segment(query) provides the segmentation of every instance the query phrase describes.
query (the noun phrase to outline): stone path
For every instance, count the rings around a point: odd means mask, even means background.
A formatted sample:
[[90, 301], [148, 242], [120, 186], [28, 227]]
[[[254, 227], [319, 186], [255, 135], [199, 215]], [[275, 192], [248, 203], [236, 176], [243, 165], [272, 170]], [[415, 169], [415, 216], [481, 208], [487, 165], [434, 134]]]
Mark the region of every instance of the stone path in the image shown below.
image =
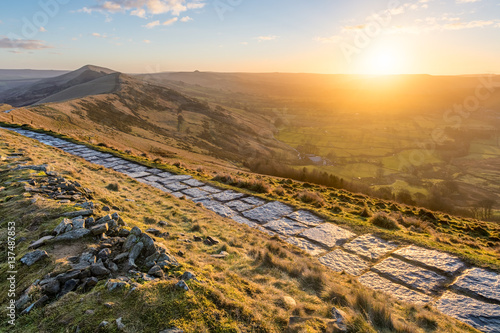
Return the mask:
[[320, 262], [334, 271], [347, 273], [357, 278], [359, 282], [367, 287], [387, 293], [402, 301], [420, 304], [431, 304], [444, 313], [485, 332], [500, 332], [500, 274], [475, 267], [467, 267], [460, 259], [442, 252], [386, 241], [370, 234], [358, 235], [338, 226], [332, 221], [326, 221], [309, 211], [296, 209], [279, 201], [266, 201], [260, 198], [229, 190], [222, 189], [206, 184], [187, 175], [177, 175], [157, 169], [151, 168], [54, 137], [21, 129], [7, 129], [83, 158], [89, 162], [110, 168], [176, 197], [185, 197], [224, 217], [230, 218], [236, 222], [279, 237], [318, 258]]

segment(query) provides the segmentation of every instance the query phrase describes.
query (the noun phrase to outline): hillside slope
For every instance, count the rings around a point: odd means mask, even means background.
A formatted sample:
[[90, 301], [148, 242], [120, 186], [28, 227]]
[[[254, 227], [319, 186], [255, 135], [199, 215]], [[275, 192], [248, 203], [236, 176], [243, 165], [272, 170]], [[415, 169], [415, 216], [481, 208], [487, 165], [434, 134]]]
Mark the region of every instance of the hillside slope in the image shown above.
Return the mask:
[[[1, 130], [0, 154], [3, 158], [0, 167], [1, 232], [6, 236], [7, 224], [14, 221], [19, 242], [16, 248], [17, 284], [15, 300], [25, 299], [23, 307], [33, 302], [37, 305], [25, 314], [17, 316], [15, 328], [4, 321], [1, 327], [13, 332], [64, 332], [68, 330], [91, 332], [98, 330], [156, 332], [176, 327], [186, 332], [336, 332], [341, 331], [362, 332], [476, 332], [468, 326], [419, 306], [410, 306], [377, 293], [367, 292], [356, 282], [344, 275], [331, 272], [301, 251], [242, 225], [208, 212], [192, 203], [174, 198], [131, 178], [75, 158], [57, 149], [33, 144], [32, 140]], [[103, 266], [114, 267], [104, 256], [120, 256], [120, 244], [126, 244], [138, 230], [139, 226], [141, 239], [154, 239], [154, 244], [173, 254], [178, 264], [164, 267], [164, 276], [152, 278], [143, 272], [142, 261], [137, 260], [139, 267], [123, 277], [115, 277]], [[104, 236], [87, 236], [68, 242], [59, 237], [85, 229], [75, 229], [61, 233], [60, 226], [64, 216], [73, 219], [69, 222], [74, 228], [80, 219], [76, 215], [95, 216], [84, 223], [116, 220], [117, 224]], [[28, 266], [19, 260], [26, 262], [29, 242], [51, 234], [55, 227], [60, 233], [54, 240], [39, 244], [38, 251], [47, 253]], [[95, 253], [102, 261], [84, 266], [81, 257], [90, 258], [87, 253]], [[58, 198], [62, 191], [81, 193], [68, 199]], [[0, 272], [8, 271], [3, 251]], [[58, 182], [57, 188], [42, 186], [48, 182]], [[2, 305], [9, 301], [5, 292], [1, 297]], [[131, 232], [126, 241], [118, 236], [124, 233]], [[84, 279], [87, 283], [85, 287], [75, 289]], [[118, 213], [111, 216], [105, 205]], [[90, 267], [90, 277], [85, 272], [83, 266]], [[2, 289], [7, 290], [7, 281], [2, 280]], [[196, 240], [211, 239], [210, 244]], [[116, 272], [121, 273], [122, 263]]]
[[[90, 65], [86, 65], [79, 69], [59, 76], [42, 79], [34, 83], [14, 88], [0, 93], [0, 102], [17, 107], [31, 105], [36, 103], [50, 96], [58, 93], [66, 89], [90, 82], [101, 77], [111, 74], [116, 72], [109, 69]], [[108, 91], [104, 91], [99, 93], [110, 92]]]

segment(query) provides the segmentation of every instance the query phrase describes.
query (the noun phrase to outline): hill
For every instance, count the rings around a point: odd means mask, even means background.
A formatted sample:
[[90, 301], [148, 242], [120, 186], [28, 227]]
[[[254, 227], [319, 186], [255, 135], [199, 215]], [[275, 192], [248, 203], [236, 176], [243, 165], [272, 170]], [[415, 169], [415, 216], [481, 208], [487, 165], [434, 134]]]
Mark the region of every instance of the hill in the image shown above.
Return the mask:
[[[409, 305], [376, 292], [368, 291], [352, 278], [329, 270], [307, 254], [286, 243], [231, 220], [209, 213], [198, 205], [169, 195], [127, 176], [74, 157], [58, 149], [37, 144], [33, 140], [0, 130], [2, 163], [0, 169], [1, 231], [5, 234], [9, 223], [14, 224], [18, 241], [15, 252], [18, 276], [15, 301], [25, 313], [16, 318], [16, 327], [9, 327], [7, 322], [2, 322], [2, 328], [15, 332], [63, 332], [69, 329], [83, 332], [110, 331], [168, 332], [175, 327], [187, 332], [221, 331], [240, 332], [377, 332], [476, 332], [472, 328], [440, 314], [428, 306]], [[145, 255], [150, 248], [158, 249], [170, 263], [149, 274]], [[119, 258], [129, 242], [134, 246], [127, 258], [136, 258], [137, 268], [123, 272], [125, 265]], [[52, 139], [53, 143], [68, 151], [88, 155], [88, 149], [68, 143], [61, 146]], [[172, 166], [155, 164], [163, 172], [173, 172]], [[0, 269], [4, 272], [8, 270], [7, 260], [4, 256]], [[1, 296], [2, 303], [7, 302], [8, 293]], [[3, 280], [1, 284], [6, 291], [8, 282]], [[139, 237], [142, 242], [134, 243], [133, 237]]]
[[[86, 65], [78, 70], [54, 77], [41, 79], [31, 84], [28, 84], [4, 91], [0, 93], [0, 99], [3, 103], [18, 107], [21, 106], [31, 105], [71, 87], [78, 90], [78, 86], [84, 84], [81, 88], [84, 92], [87, 88], [86, 83], [110, 74], [115, 73], [114, 71], [104, 68], [90, 65]], [[106, 87], [103, 91], [93, 90], [92, 93], [97, 94], [113, 91]], [[50, 100], [58, 100], [56, 97]], [[73, 96], [68, 95], [69, 99]]]
[[31, 84], [41, 79], [43, 79], [58, 76], [67, 73], [67, 71], [49, 70], [39, 70], [17, 69], [0, 69], [0, 92], [17, 87], [25, 85]]

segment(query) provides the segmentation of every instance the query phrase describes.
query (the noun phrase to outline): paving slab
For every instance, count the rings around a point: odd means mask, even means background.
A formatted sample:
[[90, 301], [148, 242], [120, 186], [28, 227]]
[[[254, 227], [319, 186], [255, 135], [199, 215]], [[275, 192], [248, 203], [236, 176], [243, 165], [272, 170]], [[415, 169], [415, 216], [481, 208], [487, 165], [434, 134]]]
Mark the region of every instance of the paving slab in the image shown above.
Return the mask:
[[436, 293], [446, 281], [445, 277], [440, 275], [435, 272], [416, 266], [410, 264], [394, 257], [389, 257], [378, 264], [372, 267], [372, 270], [390, 279], [404, 284], [425, 293]]
[[266, 202], [265, 200], [257, 197], [251, 196], [247, 197], [242, 199], [241, 200], [245, 202], [256, 206], [259, 205], [265, 204]]
[[324, 248], [309, 241], [305, 239], [296, 237], [290, 237], [286, 239], [287, 242], [298, 247], [306, 252], [312, 256], [317, 256], [325, 253], [326, 251]]
[[241, 212], [248, 210], [254, 207], [254, 205], [247, 203], [242, 200], [233, 200], [235, 201], [230, 201], [225, 203], [226, 205], [236, 211]]
[[449, 274], [453, 274], [457, 271], [464, 267], [464, 263], [460, 259], [456, 257], [440, 251], [432, 250], [427, 249], [413, 245], [395, 251], [394, 255], [404, 258], [404, 259], [421, 263], [429, 267], [433, 267]]
[[325, 223], [321, 225], [310, 229], [303, 232], [301, 235], [303, 237], [318, 243], [326, 247], [330, 248], [335, 246], [340, 245], [349, 239], [355, 236], [355, 234], [347, 230], [330, 223]]
[[171, 183], [165, 184], [163, 183], [165, 187], [173, 191], [181, 191], [189, 188], [190, 187], [180, 182], [173, 182], [175, 183]]
[[293, 208], [287, 205], [277, 201], [273, 201], [245, 212], [242, 213], [247, 218], [255, 220], [259, 223], [266, 223], [280, 218], [293, 212]]
[[201, 202], [203, 203], [201, 204], [206, 208], [214, 212], [223, 217], [231, 217], [237, 215], [237, 213], [230, 208], [215, 200], [209, 200]]
[[238, 199], [245, 196], [245, 194], [233, 191], [234, 190], [227, 190], [222, 192], [214, 194], [213, 197], [218, 200], [223, 202]]
[[189, 179], [182, 182], [190, 186], [195, 187], [200, 187], [206, 185], [206, 184], [196, 179]]
[[259, 226], [258, 224], [247, 219], [239, 215], [234, 215], [236, 216], [232, 216], [231, 218], [238, 223], [243, 224], [244, 224], [250, 227], [255, 228]]
[[356, 276], [360, 275], [363, 271], [369, 268], [368, 263], [356, 255], [348, 253], [340, 249], [337, 249], [318, 259], [321, 263], [334, 271], [339, 272], [345, 271], [347, 273], [351, 275]]
[[158, 182], [164, 179], [155, 175], [152, 175], [144, 178], [148, 181], [154, 182]]
[[495, 301], [500, 302], [500, 274], [495, 273], [484, 269], [478, 268], [473, 268], [466, 271], [460, 276], [452, 286], [456, 288], [460, 289], [466, 292], [470, 292], [490, 299]]
[[184, 181], [190, 179], [192, 179], [192, 176], [186, 175], [172, 175], [172, 176], [165, 178], [164, 177], [164, 181], [168, 181], [177, 182]]
[[200, 188], [189, 188], [181, 191], [193, 198], [196, 198], [205, 197], [209, 195], [209, 193], [199, 189]]
[[421, 305], [426, 304], [432, 301], [432, 298], [422, 293], [415, 291], [404, 286], [393, 282], [389, 280], [382, 277], [376, 273], [372, 272], [367, 272], [358, 278], [358, 281], [363, 285], [374, 290], [380, 291], [390, 295], [395, 298], [399, 300], [404, 302], [420, 304]]
[[156, 188], [164, 192], [168, 193], [172, 193], [172, 191], [166, 188], [162, 185], [158, 183], [154, 182], [151, 182], [150, 184], [151, 186]]
[[208, 185], [205, 185], [207, 186], [200, 187], [200, 189], [210, 193], [212, 194], [222, 192], [222, 190], [218, 188]]
[[387, 253], [396, 249], [398, 246], [396, 243], [383, 240], [373, 235], [369, 234], [365, 234], [344, 245], [344, 249], [345, 248], [357, 254], [370, 260], [376, 260]]
[[496, 333], [500, 332], [500, 305], [487, 303], [482, 302], [472, 298], [448, 291], [437, 301], [436, 305], [437, 309], [443, 313], [466, 323], [483, 332], [492, 333]]
[[141, 178], [146, 177], [151, 175], [147, 172], [143, 171], [140, 172], [127, 172], [126, 174], [131, 177], [134, 178]]
[[299, 210], [292, 213], [287, 216], [288, 217], [309, 226], [316, 226], [321, 224], [325, 222], [325, 220], [319, 217], [313, 213], [309, 211], [303, 210]]
[[156, 168], [154, 168], [149, 170], [148, 171], [148, 172], [154, 175], [157, 175], [163, 172], [164, 171]]
[[307, 228], [307, 226], [296, 221], [292, 220], [288, 218], [282, 218], [282, 219], [271, 221], [264, 225], [264, 227], [282, 235], [291, 236], [295, 235], [301, 232]]
[[190, 197], [181, 192], [171, 192], [172, 193], [169, 193], [175, 197], [180, 198], [184, 197], [188, 199], [190, 199]]
[[156, 176], [160, 177], [165, 178], [171, 177], [173, 174], [169, 172], [165, 172], [167, 171], [156, 174]]

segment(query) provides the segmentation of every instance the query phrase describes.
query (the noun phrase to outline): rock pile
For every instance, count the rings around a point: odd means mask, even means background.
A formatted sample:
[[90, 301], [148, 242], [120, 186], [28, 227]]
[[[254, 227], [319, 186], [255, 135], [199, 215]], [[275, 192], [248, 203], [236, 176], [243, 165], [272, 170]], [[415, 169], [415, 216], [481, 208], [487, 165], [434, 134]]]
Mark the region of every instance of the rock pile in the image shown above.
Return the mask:
[[39, 171], [45, 171], [49, 177], [37, 178], [30, 179], [25, 187], [27, 192], [40, 194], [52, 199], [58, 200], [62, 200], [66, 203], [73, 201], [80, 201], [84, 199], [92, 200], [92, 191], [82, 187], [77, 181], [70, 181], [58, 175], [54, 172], [47, 171], [45, 167], [41, 168], [40, 166], [19, 166], [15, 169], [23, 168], [21, 169], [29, 169]]

